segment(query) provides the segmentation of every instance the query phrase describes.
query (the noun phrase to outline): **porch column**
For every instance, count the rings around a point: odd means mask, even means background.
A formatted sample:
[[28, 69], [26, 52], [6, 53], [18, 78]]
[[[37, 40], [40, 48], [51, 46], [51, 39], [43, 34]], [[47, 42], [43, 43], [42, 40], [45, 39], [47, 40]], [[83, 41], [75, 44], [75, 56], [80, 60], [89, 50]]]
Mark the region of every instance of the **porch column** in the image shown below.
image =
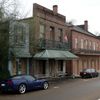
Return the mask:
[[66, 61], [63, 61], [63, 73], [66, 73]]
[[57, 75], [58, 71], [58, 60], [55, 60], [55, 72], [54, 70], [55, 77]]
[[46, 75], [49, 76], [50, 75], [49, 66], [49, 60], [46, 60]]
[[26, 71], [27, 69], [27, 74], [29, 74], [29, 59], [27, 59], [27, 66]]
[[16, 58], [16, 75], [21, 74], [20, 67], [19, 58]]

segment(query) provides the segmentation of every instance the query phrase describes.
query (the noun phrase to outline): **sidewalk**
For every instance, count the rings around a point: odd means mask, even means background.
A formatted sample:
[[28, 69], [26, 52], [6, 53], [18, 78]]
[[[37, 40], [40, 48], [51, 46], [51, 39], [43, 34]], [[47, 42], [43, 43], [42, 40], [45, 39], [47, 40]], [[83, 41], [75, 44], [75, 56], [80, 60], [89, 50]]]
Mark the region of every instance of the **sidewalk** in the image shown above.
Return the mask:
[[69, 82], [74, 81], [81, 78], [79, 77], [75, 77], [69, 76], [67, 77], [61, 77], [49, 79], [48, 78], [49, 84], [56, 84], [61, 83], [65, 81], [71, 81]]

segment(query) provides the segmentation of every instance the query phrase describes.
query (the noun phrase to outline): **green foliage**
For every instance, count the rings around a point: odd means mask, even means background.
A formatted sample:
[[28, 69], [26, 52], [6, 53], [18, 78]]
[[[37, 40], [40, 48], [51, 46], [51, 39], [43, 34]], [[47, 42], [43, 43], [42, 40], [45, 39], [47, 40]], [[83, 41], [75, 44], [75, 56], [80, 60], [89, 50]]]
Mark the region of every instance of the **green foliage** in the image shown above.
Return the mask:
[[7, 68], [2, 69], [4, 68], [0, 68], [0, 80], [3, 80], [9, 77], [10, 75], [10, 74]]
[[9, 76], [9, 71], [7, 70], [8, 68], [8, 60], [9, 46], [9, 22], [14, 20], [18, 18], [19, 18], [19, 13], [18, 8], [19, 8], [17, 4], [18, 4], [18, 0], [0, 0], [0, 79], [5, 78], [8, 76]]
[[9, 42], [9, 33], [7, 23], [2, 23], [1, 25], [0, 23], [1, 28], [0, 26], [0, 67], [2, 67], [7, 66], [8, 56]]

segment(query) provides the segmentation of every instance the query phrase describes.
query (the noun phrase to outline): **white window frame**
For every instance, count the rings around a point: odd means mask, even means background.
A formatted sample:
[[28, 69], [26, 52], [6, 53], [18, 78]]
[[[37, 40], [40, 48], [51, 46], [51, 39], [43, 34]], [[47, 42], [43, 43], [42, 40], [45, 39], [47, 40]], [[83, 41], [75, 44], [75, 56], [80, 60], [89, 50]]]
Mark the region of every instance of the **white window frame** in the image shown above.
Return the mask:
[[45, 28], [44, 24], [40, 24], [40, 34], [39, 38], [44, 38]]
[[84, 47], [84, 39], [81, 39], [81, 49], [85, 48]]
[[90, 40], [89, 43], [89, 49], [93, 48], [90, 46], [92, 46], [92, 42]]
[[85, 43], [85, 47], [87, 50], [88, 46], [88, 40], [86, 40]]
[[78, 38], [75, 38], [75, 49], [79, 48], [78, 47]]
[[93, 50], [96, 50], [96, 44], [97, 43], [93, 42]]

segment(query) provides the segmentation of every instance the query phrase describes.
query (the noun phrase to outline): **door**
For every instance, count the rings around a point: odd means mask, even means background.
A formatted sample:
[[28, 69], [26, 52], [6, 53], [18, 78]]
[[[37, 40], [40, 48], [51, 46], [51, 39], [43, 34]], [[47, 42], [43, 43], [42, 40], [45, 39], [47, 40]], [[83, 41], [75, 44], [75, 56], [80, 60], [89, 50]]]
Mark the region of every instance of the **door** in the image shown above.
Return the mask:
[[58, 62], [58, 70], [59, 72], [63, 72], [63, 62], [64, 61], [60, 60]]
[[36, 78], [31, 76], [25, 76], [25, 77], [27, 80], [27, 86], [28, 90], [31, 90], [36, 88], [40, 86], [39, 85]]

